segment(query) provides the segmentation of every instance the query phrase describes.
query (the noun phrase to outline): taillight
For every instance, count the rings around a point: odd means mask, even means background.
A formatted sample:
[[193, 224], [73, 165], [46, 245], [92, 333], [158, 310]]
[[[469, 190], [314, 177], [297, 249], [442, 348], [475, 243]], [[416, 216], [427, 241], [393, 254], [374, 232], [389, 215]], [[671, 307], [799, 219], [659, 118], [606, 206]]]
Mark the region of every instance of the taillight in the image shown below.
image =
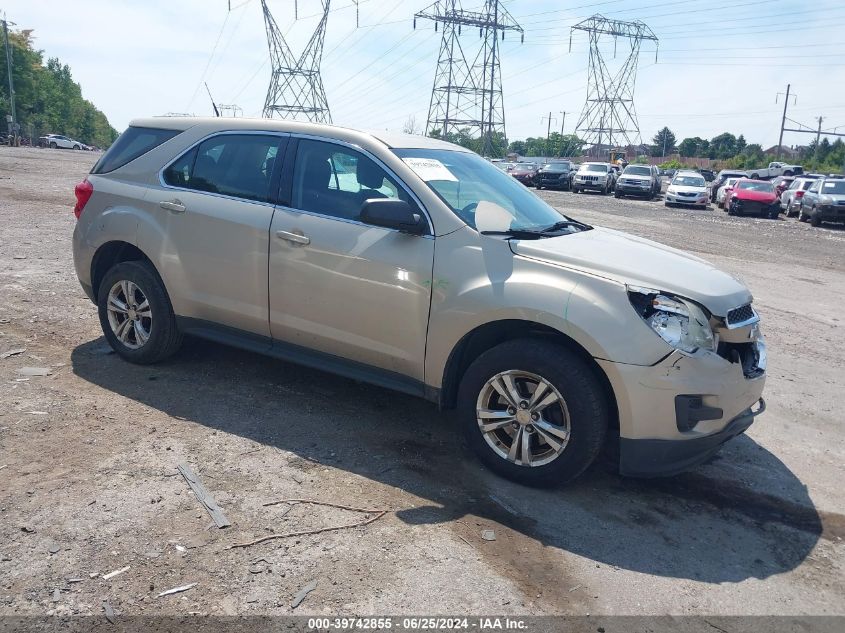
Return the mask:
[[86, 179], [77, 184], [75, 188], [75, 194], [77, 201], [74, 210], [74, 215], [78, 220], [84, 208], [94, 191], [93, 185]]
[[794, 197], [799, 198], [803, 197], [803, 196], [805, 192], [804, 190], [797, 190]]

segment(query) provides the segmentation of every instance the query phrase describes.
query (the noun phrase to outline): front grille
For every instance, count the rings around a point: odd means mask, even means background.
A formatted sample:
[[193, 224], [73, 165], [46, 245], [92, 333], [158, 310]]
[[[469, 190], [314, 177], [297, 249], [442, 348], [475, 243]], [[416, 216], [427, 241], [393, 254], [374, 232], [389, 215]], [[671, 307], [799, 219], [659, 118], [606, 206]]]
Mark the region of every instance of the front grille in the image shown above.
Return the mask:
[[750, 304], [745, 305], [731, 310], [727, 313], [727, 324], [730, 326], [747, 321], [755, 316], [755, 314]]
[[694, 197], [699, 195], [693, 192], [679, 192], [678, 194], [679, 196], [688, 197]]
[[598, 182], [599, 178], [598, 176], [589, 176], [583, 175], [585, 176], [581, 176], [581, 177], [583, 181], [592, 182]]

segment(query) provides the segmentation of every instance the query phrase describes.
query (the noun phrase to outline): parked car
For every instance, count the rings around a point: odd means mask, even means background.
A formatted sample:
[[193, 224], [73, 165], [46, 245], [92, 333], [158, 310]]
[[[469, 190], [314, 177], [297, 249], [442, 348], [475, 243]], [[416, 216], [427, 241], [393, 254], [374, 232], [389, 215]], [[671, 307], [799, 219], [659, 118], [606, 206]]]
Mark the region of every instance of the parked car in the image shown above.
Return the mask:
[[706, 182], [701, 174], [691, 171], [679, 171], [671, 181], [664, 197], [664, 203], [667, 207], [675, 205], [688, 205], [706, 208], [708, 203], [709, 193]]
[[791, 184], [795, 179], [795, 177], [779, 177], [772, 181], [774, 185], [776, 195], [780, 196]]
[[781, 162], [770, 162], [767, 168], [759, 168], [746, 170], [750, 178], [755, 180], [762, 179], [769, 179], [781, 176], [795, 176], [802, 175], [804, 171], [803, 167], [799, 165], [792, 165]]
[[746, 172], [734, 170], [721, 170], [717, 175], [716, 179], [711, 184], [711, 197], [710, 195], [711, 202], [715, 202], [717, 198], [717, 194], [718, 190], [725, 182], [729, 177], [740, 178], [748, 178], [748, 174]]
[[578, 193], [584, 190], [592, 190], [607, 194], [613, 190], [615, 183], [615, 172], [612, 166], [607, 163], [595, 162], [587, 162], [581, 164], [574, 176], [572, 183], [572, 191]]
[[782, 192], [780, 198], [781, 206], [788, 218], [799, 212], [801, 200], [807, 191], [815, 181], [815, 178], [799, 177], [794, 179], [789, 188]]
[[[621, 473], [650, 476], [677, 472], [710, 458], [722, 444], [746, 430], [762, 410], [767, 352], [750, 292], [741, 282], [700, 259], [638, 237], [591, 226], [560, 213], [484, 159], [459, 146], [420, 136], [364, 133], [332, 126], [276, 120], [161, 117], [133, 121], [76, 188], [73, 262], [84, 292], [96, 304], [105, 338], [121, 359], [138, 364], [155, 363], [177, 352], [184, 333], [196, 335], [430, 399], [443, 408], [457, 408], [459, 424], [479, 458], [498, 473], [524, 483], [558, 485], [573, 479], [594, 461], [608, 442], [618, 448]], [[343, 420], [329, 420], [342, 433]]]
[[552, 189], [571, 189], [571, 180], [574, 173], [571, 161], [559, 160], [561, 161], [552, 161], [543, 166], [537, 173], [535, 179], [535, 185], [537, 189], [547, 188]]
[[710, 169], [703, 168], [696, 171], [701, 174], [705, 179], [705, 181], [709, 183], [712, 182], [716, 179], [716, 175], [714, 171]]
[[509, 173], [513, 177], [526, 186], [533, 186], [535, 177], [540, 167], [535, 163], [517, 163]]
[[845, 179], [824, 177], [816, 179], [806, 192], [800, 202], [799, 220], [810, 222], [812, 226], [818, 226], [823, 222], [845, 222]]
[[39, 138], [39, 141], [42, 146], [54, 149], [60, 148], [78, 150], [86, 149], [88, 147], [81, 142], [62, 135], [53, 134], [49, 134]]
[[661, 192], [661, 182], [659, 174], [656, 167], [647, 165], [628, 165], [623, 172], [616, 184], [614, 194], [616, 198], [620, 198], [625, 195], [642, 196], [652, 199]]
[[729, 177], [719, 189], [716, 196], [716, 203], [719, 208], [725, 208], [725, 199], [728, 197], [734, 186], [740, 179], [739, 177]]
[[768, 181], [745, 179], [739, 179], [725, 201], [726, 208], [729, 215], [758, 215], [776, 220], [780, 212], [780, 201], [775, 193], [773, 184]]

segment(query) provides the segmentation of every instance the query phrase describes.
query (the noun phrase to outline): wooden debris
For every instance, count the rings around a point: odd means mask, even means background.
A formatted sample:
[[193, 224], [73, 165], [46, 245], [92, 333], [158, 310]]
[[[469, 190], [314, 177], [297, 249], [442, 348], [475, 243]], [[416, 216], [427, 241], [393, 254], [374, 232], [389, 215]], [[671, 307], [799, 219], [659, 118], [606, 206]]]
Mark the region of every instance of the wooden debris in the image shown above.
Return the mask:
[[103, 600], [103, 607], [105, 612], [105, 616], [109, 623], [115, 624], [115, 611], [107, 600]]
[[174, 594], [183, 592], [189, 590], [197, 585], [199, 583], [196, 582], [185, 585], [176, 587], [162, 592], [157, 595], [158, 598]]
[[102, 576], [102, 579], [108, 580], [121, 574], [129, 570], [130, 566], [128, 565], [120, 569], [113, 571]]
[[187, 464], [183, 463], [178, 465], [178, 469], [200, 502], [206, 509], [218, 528], [224, 528], [230, 526], [231, 524], [221, 509], [199, 479], [193, 472]]
[[26, 348], [17, 348], [2, 353], [0, 355], [0, 359], [5, 359], [17, 355], [24, 353], [26, 350]]
[[23, 367], [19, 369], [18, 368], [17, 373], [26, 376], [48, 376], [51, 372], [49, 368], [43, 367]]
[[278, 534], [273, 534], [248, 542], [231, 544], [227, 549], [247, 547], [271, 540], [318, 534], [326, 532], [365, 526], [376, 521], [389, 512], [389, 510], [357, 508], [328, 502], [297, 498], [295, 499], [284, 499], [263, 504], [265, 507], [285, 503], [297, 503], [318, 505], [337, 508], [345, 510], [374, 515], [360, 521], [353, 523], [301, 531]]
[[294, 597], [293, 601], [291, 603], [291, 608], [296, 609], [304, 600], [309, 593], [316, 589], [317, 584], [317, 580], [313, 580], [302, 588]]

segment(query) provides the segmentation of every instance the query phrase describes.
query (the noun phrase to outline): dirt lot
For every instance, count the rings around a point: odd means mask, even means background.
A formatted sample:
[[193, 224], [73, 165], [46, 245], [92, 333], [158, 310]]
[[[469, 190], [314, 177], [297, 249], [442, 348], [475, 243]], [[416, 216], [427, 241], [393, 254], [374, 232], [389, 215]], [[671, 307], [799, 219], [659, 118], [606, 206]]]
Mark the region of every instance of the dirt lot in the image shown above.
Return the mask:
[[[841, 315], [845, 304], [845, 233], [840, 227], [813, 229], [794, 220], [731, 219], [719, 210], [683, 211], [650, 202], [543, 191], [544, 198], [582, 220], [617, 228], [693, 251], [742, 278], [752, 288], [769, 342], [768, 410], [746, 434], [725, 447], [713, 462], [672, 480], [626, 480], [595, 469], [566, 490], [525, 489], [492, 476], [462, 447], [450, 416], [423, 401], [217, 345], [191, 340], [177, 357], [157, 367], [132, 367], [108, 351], [93, 308], [78, 285], [71, 262], [72, 190], [97, 157], [86, 152], [1, 148], [0, 158], [0, 353], [26, 347], [26, 351], [0, 360], [0, 614], [102, 614], [104, 600], [123, 614], [290, 614], [293, 595], [315, 579], [318, 584], [294, 613], [707, 614], [845, 614], [845, 487], [842, 394], [845, 365]], [[318, 506], [261, 505], [281, 498], [306, 498], [391, 512], [367, 526], [229, 549], [229, 545], [267, 535], [360, 521], [363, 514]], [[216, 529], [175, 468], [183, 460], [193, 467], [234, 525]], [[158, 598], [160, 591], [197, 582], [185, 593]], [[23, 367], [49, 367], [49, 376], [23, 376]], [[125, 567], [129, 569], [105, 581], [101, 576]], [[497, 540], [482, 540], [481, 531], [490, 529]]]

